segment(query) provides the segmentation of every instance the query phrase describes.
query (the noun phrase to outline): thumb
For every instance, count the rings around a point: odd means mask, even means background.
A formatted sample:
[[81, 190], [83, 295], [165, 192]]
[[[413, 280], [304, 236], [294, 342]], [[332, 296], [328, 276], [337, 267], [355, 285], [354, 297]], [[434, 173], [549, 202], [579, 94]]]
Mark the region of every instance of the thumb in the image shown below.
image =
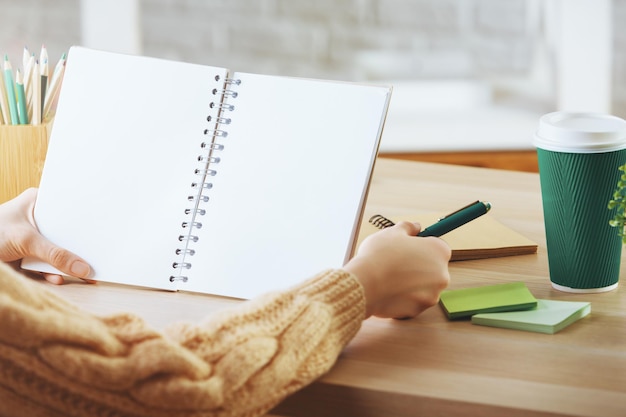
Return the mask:
[[410, 236], [417, 236], [417, 234], [421, 232], [421, 227], [420, 223], [415, 223], [406, 221], [402, 221], [397, 223], [395, 227], [402, 230], [407, 234]]
[[44, 237], [39, 235], [38, 237], [32, 240], [28, 253], [37, 258], [48, 263], [65, 274], [79, 278], [88, 279], [92, 272], [91, 268], [88, 263], [81, 258], [69, 251], [55, 245]]

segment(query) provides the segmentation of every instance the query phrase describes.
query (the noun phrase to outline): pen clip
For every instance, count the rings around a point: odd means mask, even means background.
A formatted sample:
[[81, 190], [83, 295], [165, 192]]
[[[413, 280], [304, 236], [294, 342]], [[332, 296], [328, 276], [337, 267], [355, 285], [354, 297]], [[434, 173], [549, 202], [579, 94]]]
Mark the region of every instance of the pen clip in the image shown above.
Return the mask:
[[480, 202], [480, 200], [477, 200], [457, 210], [442, 217], [437, 220], [440, 221], [449, 217], [466, 209]]

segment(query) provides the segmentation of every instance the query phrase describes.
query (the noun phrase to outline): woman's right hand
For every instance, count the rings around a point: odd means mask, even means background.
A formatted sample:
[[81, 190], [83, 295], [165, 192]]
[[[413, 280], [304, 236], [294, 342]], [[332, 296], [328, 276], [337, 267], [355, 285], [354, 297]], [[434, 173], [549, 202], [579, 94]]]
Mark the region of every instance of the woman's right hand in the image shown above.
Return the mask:
[[422, 227], [416, 223], [403, 222], [369, 236], [362, 242], [355, 257], [344, 266], [345, 270], [354, 274], [360, 281], [364, 289], [366, 301], [366, 314], [380, 317], [395, 318], [407, 318], [414, 317], [438, 302], [440, 294], [448, 285], [450, 279], [448, 264], [451, 254], [451, 248], [442, 240], [435, 237], [416, 237]]

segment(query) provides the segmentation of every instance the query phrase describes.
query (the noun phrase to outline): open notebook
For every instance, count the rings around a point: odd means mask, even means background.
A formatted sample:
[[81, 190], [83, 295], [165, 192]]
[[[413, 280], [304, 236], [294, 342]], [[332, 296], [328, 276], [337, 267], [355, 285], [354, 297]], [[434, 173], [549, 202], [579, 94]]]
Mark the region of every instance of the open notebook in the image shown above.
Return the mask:
[[[469, 222], [440, 237], [450, 246], [452, 253], [451, 260], [455, 261], [498, 257], [528, 254], [533, 254], [537, 252], [538, 244], [498, 221], [489, 214], [486, 214]], [[419, 221], [423, 229], [429, 225], [435, 223], [440, 216], [432, 213], [424, 213], [408, 216], [399, 216], [389, 219], [396, 223], [400, 221]], [[359, 243], [365, 238], [379, 229], [370, 223], [368, 218], [364, 218]]]
[[[84, 257], [95, 269], [94, 279], [141, 286], [202, 292], [244, 298], [291, 285], [326, 268], [341, 267], [352, 254], [391, 94], [391, 87], [364, 85], [233, 72], [223, 68], [111, 53], [73, 46], [70, 51], [35, 210], [35, 219], [42, 233], [52, 241]], [[31, 259], [22, 263], [24, 268], [53, 272], [49, 266]]]

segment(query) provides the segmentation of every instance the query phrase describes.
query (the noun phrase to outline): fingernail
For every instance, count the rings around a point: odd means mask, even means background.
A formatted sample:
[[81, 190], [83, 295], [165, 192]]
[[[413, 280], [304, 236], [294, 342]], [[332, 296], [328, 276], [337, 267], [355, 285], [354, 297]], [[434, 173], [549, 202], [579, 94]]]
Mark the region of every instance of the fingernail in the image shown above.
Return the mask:
[[78, 260], [73, 262], [70, 268], [70, 272], [71, 272], [73, 276], [83, 278], [85, 278], [89, 276], [91, 272], [91, 269], [89, 265], [84, 262]]

